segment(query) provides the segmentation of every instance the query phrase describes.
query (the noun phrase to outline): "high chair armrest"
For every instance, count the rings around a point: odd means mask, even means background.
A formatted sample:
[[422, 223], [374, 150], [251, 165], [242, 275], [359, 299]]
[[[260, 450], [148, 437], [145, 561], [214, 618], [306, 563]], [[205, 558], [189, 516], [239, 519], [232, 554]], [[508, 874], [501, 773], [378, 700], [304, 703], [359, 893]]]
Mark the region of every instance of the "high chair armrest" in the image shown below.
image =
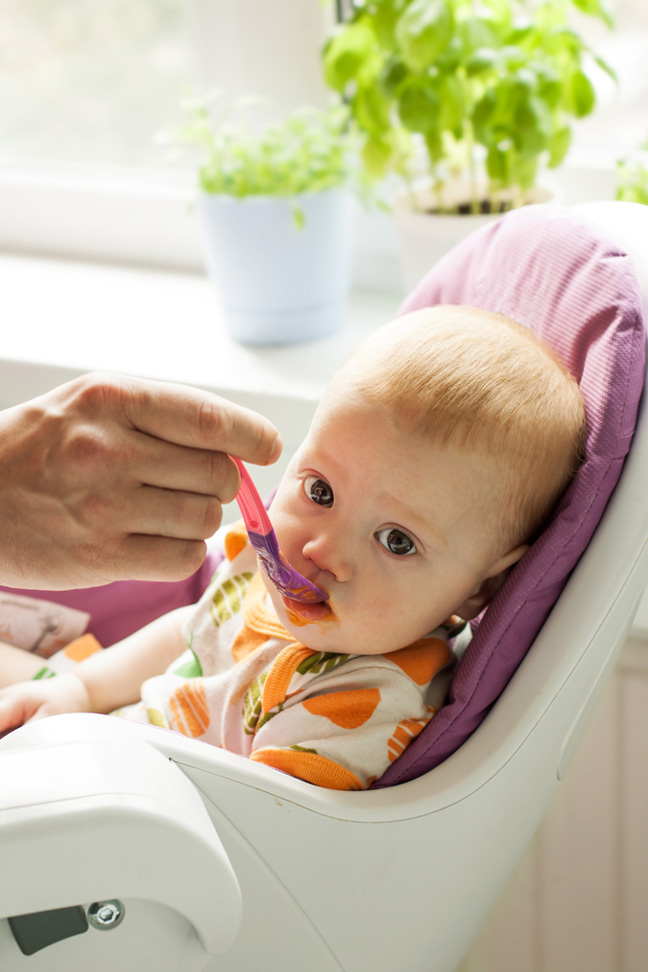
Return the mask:
[[12, 878], [0, 884], [0, 917], [11, 917], [117, 898], [148, 900], [175, 910], [192, 925], [204, 951], [210, 954], [227, 952], [235, 938], [243, 915], [238, 880], [201, 799], [192, 784], [172, 762], [140, 738], [84, 738], [48, 746], [47, 719], [11, 734], [0, 742], [0, 846], [2, 850], [2, 872]]

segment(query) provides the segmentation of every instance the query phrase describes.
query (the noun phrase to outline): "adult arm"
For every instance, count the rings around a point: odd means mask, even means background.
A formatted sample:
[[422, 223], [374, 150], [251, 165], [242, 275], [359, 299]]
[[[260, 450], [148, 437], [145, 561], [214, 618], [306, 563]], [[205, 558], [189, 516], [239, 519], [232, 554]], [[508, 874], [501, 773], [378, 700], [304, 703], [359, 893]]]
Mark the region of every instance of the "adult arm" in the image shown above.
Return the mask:
[[227, 453], [260, 465], [275, 462], [281, 451], [280, 436], [274, 426], [261, 416], [210, 393], [185, 386], [109, 374], [93, 374], [79, 378], [36, 399], [0, 412], [0, 583], [8, 586], [56, 590], [95, 586], [122, 579], [177, 580], [192, 574], [205, 559], [205, 540], [220, 526], [223, 505], [236, 497], [240, 475]]

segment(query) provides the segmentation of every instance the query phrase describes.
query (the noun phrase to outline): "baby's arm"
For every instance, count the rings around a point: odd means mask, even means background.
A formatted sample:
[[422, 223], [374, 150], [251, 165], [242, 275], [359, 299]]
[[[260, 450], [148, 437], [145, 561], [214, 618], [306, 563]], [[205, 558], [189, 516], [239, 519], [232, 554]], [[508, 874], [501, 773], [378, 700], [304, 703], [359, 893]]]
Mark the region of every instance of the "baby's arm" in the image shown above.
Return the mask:
[[0, 691], [0, 732], [20, 725], [27, 721], [65, 712], [87, 711], [107, 713], [138, 700], [142, 683], [149, 677], [164, 672], [170, 663], [182, 653], [185, 647], [181, 636], [182, 624], [191, 607], [179, 609], [161, 617], [107, 650], [98, 652], [78, 664], [74, 671], [48, 679], [18, 683]]
[[107, 650], [95, 653], [78, 665], [73, 674], [81, 680], [88, 694], [90, 705], [89, 711], [106, 713], [139, 700], [141, 685], [148, 678], [164, 672], [170, 663], [182, 654], [185, 648], [181, 633], [186, 614], [194, 609], [190, 607], [176, 610], [157, 619]]

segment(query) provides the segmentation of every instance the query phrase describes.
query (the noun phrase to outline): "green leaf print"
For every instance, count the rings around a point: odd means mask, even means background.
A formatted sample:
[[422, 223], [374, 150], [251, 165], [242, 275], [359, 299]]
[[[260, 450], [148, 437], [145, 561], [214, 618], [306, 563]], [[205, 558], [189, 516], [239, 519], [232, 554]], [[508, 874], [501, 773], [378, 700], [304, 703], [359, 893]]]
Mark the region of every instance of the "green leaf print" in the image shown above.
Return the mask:
[[229, 620], [241, 610], [242, 602], [253, 576], [253, 572], [244, 572], [224, 581], [217, 587], [212, 596], [212, 603], [210, 611], [214, 623], [217, 627]]
[[173, 669], [173, 674], [189, 679], [189, 678], [202, 677], [203, 673], [201, 663], [193, 650], [191, 648], [180, 657], [178, 667]]
[[243, 702], [243, 708], [242, 713], [244, 725], [244, 731], [250, 735], [255, 733], [259, 719], [262, 713], [262, 705], [263, 687], [267, 676], [267, 672], [265, 672], [253, 681], [245, 695]]
[[303, 675], [310, 673], [317, 675], [323, 672], [328, 672], [335, 668], [339, 665], [344, 663], [350, 658], [350, 654], [341, 654], [329, 652], [318, 652], [304, 659], [297, 668], [297, 672]]
[[50, 678], [55, 677], [57, 673], [50, 668], [46, 666], [41, 669], [33, 676], [33, 680], [38, 680], [46, 678]]
[[263, 689], [268, 673], [266, 672], [252, 682], [244, 698], [242, 713], [245, 733], [252, 736], [257, 732], [271, 719], [283, 710], [283, 702], [267, 712], [263, 713], [262, 701], [263, 697]]
[[263, 714], [259, 720], [256, 726], [256, 733], [268, 722], [283, 710], [285, 704], [279, 703], [276, 707]]

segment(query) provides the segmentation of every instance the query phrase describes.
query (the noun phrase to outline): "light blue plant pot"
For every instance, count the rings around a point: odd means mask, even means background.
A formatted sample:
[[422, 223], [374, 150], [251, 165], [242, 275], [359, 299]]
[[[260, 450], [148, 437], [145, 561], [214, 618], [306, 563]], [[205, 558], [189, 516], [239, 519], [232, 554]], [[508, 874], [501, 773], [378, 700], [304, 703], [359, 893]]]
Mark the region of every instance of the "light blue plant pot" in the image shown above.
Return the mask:
[[199, 204], [205, 238], [207, 268], [218, 292], [229, 331], [236, 340], [246, 344], [281, 344], [312, 340], [329, 335], [340, 329], [346, 318], [349, 288], [354, 197], [345, 189], [335, 189], [296, 197], [294, 203], [304, 215], [305, 223], [302, 229], [296, 229], [291, 203], [285, 198], [266, 196], [237, 197], [200, 193]]

